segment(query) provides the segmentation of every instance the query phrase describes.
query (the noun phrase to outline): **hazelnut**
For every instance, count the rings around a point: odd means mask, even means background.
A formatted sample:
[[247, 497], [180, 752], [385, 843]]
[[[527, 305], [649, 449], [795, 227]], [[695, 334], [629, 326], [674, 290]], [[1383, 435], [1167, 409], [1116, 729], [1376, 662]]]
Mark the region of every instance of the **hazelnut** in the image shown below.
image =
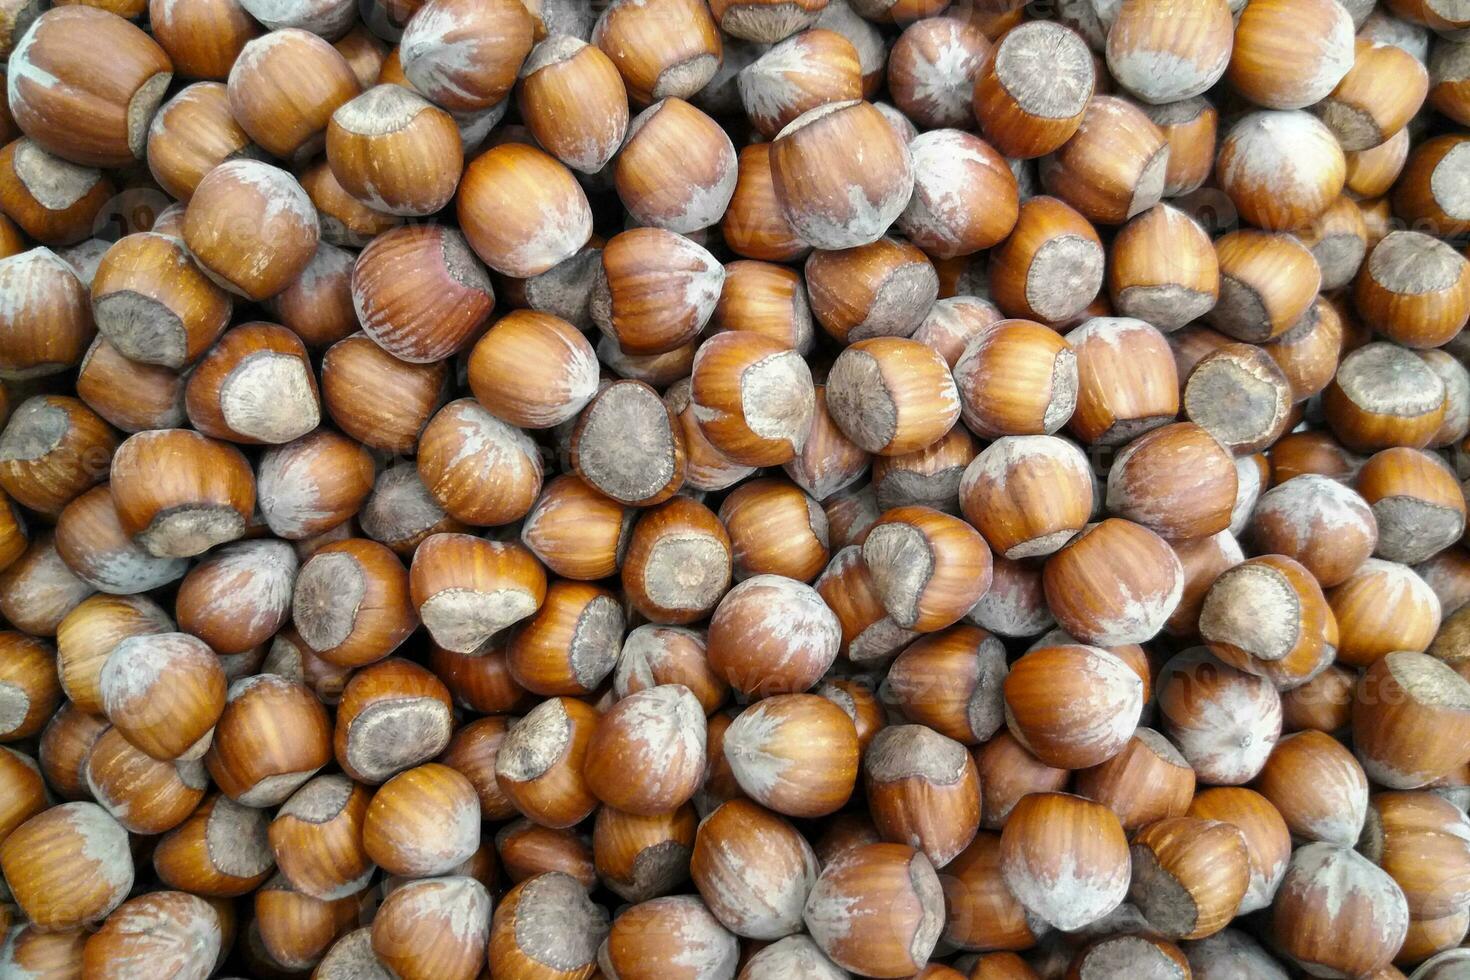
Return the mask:
[[1404, 894], [1392, 878], [1352, 849], [1329, 843], [1311, 843], [1299, 849], [1293, 855], [1275, 901], [1272, 918], [1272, 933], [1277, 944], [1293, 961], [1307, 969], [1365, 975], [1387, 965], [1402, 943], [1409, 920]]
[[1158, 632], [1181, 600], [1184, 570], [1166, 542], [1144, 526], [1118, 518], [1110, 518], [1085, 529], [1048, 559], [1042, 576], [1048, 603], [1059, 624], [1082, 641], [1111, 646], [1146, 641]]
[[508, 0], [496, 0], [486, 3], [467, 3], [462, 0], [430, 0], [419, 7], [404, 28], [399, 48], [403, 72], [415, 90], [445, 109], [461, 112], [483, 109], [501, 101], [510, 92], [520, 66], [532, 48], [534, 24], [524, 5]]
[[998, 862], [1003, 883], [1028, 912], [1059, 929], [1075, 930], [1103, 918], [1123, 901], [1129, 889], [1129, 857], [1127, 840], [1115, 814], [1102, 805], [1065, 793], [1038, 793], [1022, 798], [1011, 812], [1000, 837]]
[[713, 610], [730, 585], [732, 565], [731, 544], [727, 532], [711, 510], [687, 496], [675, 496], [663, 504], [645, 511], [633, 528], [621, 570], [621, 583], [630, 603], [644, 616], [655, 622], [679, 625], [697, 622]]
[[224, 81], [244, 44], [261, 33], [260, 26], [237, 0], [210, 0], [204, 3], [180, 6], [161, 0], [149, 0], [147, 5], [149, 27], [156, 41], [172, 60], [175, 72], [182, 78], [197, 78]]
[[1209, 323], [1237, 340], [1258, 343], [1278, 338], [1292, 328], [1308, 310], [1314, 300], [1320, 278], [1320, 270], [1310, 251], [1293, 236], [1242, 229], [1222, 236], [1215, 244], [1221, 275], [1220, 301], [1209, 314]]
[[76, 384], [77, 394], [89, 407], [117, 429], [130, 433], [151, 429], [175, 428], [184, 424], [186, 417], [184, 406], [184, 379], [167, 369], [129, 360], [104, 338], [98, 337], [82, 359]]
[[543, 873], [558, 871], [568, 874], [588, 890], [594, 888], [598, 880], [591, 846], [587, 838], [571, 830], [542, 827], [522, 818], [505, 826], [496, 835], [496, 844], [502, 864], [510, 880], [517, 883]]
[[687, 804], [669, 812], [647, 816], [629, 814], [606, 805], [598, 809], [593, 830], [593, 853], [599, 879], [621, 898], [634, 904], [674, 892], [689, 878], [691, 853], [695, 845], [698, 820], [693, 806]]
[[114, 726], [102, 734], [94, 744], [87, 761], [85, 776], [90, 795], [129, 832], [150, 835], [166, 832], [185, 820], [204, 797], [209, 780], [199, 760], [177, 761], [160, 761], [152, 758], [131, 744]]
[[[588, 742], [583, 773], [588, 789], [606, 804], [627, 813], [648, 816], [672, 811], [692, 799], [704, 776], [706, 723], [702, 705], [683, 685], [661, 685], [633, 693], [616, 702], [599, 721]], [[628, 766], [643, 774], [639, 779], [628, 779]]]
[[256, 892], [254, 900], [255, 919], [246, 940], [247, 948], [256, 947], [273, 964], [288, 967], [316, 964], [341, 932], [356, 922], [358, 903], [353, 895], [328, 903], [299, 893], [277, 874]]
[[[721, 977], [734, 975], [739, 955], [738, 939], [724, 928], [697, 896], [681, 895], [656, 898], [630, 907], [616, 919], [598, 952], [598, 963], [603, 975], [631, 980], [649, 980], [661, 976], [675, 976], [681, 972]], [[690, 962], [699, 964], [692, 968], [685, 965]]]
[[229, 295], [201, 272], [180, 240], [155, 233], [147, 232], [124, 237], [106, 251], [92, 280], [92, 309], [99, 331], [116, 350], [129, 359], [178, 370], [195, 361], [227, 327], [233, 306]]
[[780, 41], [738, 72], [736, 82], [745, 114], [758, 132], [769, 140], [806, 111], [826, 104], [860, 99], [863, 94], [861, 66], [857, 48], [844, 36], [835, 30], [818, 28], [801, 32]]
[[982, 437], [1035, 435], [1055, 433], [1070, 418], [1076, 406], [1077, 378], [1075, 354], [1066, 340], [1046, 326], [1024, 320], [1002, 320], [984, 329], [968, 344], [953, 370], [961, 404], [961, 414], [967, 426]]
[[829, 559], [826, 516], [814, 501], [789, 482], [771, 479], [751, 481], [735, 489], [721, 506], [719, 516], [731, 537], [735, 578], [742, 580], [762, 574], [782, 575], [808, 583], [821, 572]]
[[329, 725], [325, 710], [307, 688], [277, 675], [254, 675], [232, 683], [205, 759], [210, 775], [223, 793], [246, 806], [273, 806], [285, 800], [331, 758]]
[[623, 634], [623, 611], [613, 595], [601, 589], [580, 583], [553, 581], [539, 610], [516, 629], [507, 648], [507, 666], [514, 681], [534, 694], [579, 696], [591, 693], [610, 675], [619, 658], [619, 648]]
[[723, 751], [738, 784], [755, 801], [779, 813], [795, 817], [813, 817], [831, 814], [846, 804], [857, 778], [858, 750], [855, 727], [851, 718], [832, 702], [813, 694], [782, 694], [760, 700], [744, 710], [729, 727], [723, 739]]
[[1093, 301], [1104, 283], [1104, 251], [1095, 229], [1083, 215], [1056, 197], [1036, 196], [1022, 203], [1012, 233], [989, 254], [989, 283], [993, 300], [1005, 315], [1056, 323], [1066, 321], [1083, 311]]
[[587, 198], [570, 171], [554, 157], [534, 147], [512, 142], [495, 146], [468, 163], [462, 177], [456, 206], [459, 223], [472, 250], [491, 268], [504, 275], [527, 278], [545, 273], [576, 254], [588, 242], [592, 229], [592, 217]]
[[[774, 466], [790, 462], [802, 451], [812, 424], [815, 397], [809, 367], [799, 354], [772, 338], [749, 331], [727, 331], [713, 335], [700, 344], [694, 359], [689, 396], [701, 433], [720, 454], [733, 463], [750, 466]], [[829, 386], [828, 399], [837, 397]]]
[[305, 644], [329, 663], [347, 667], [361, 666], [385, 658], [402, 643], [418, 624], [410, 601], [408, 575], [401, 562], [387, 547], [372, 541], [355, 538], [325, 545], [300, 566], [292, 606], [292, 620]]
[[936, 301], [910, 337], [935, 349], [952, 369], [970, 342], [988, 327], [1003, 318], [997, 308], [987, 300], [971, 296], [952, 296]]
[[55, 931], [71, 929], [105, 919], [125, 899], [135, 879], [126, 830], [102, 808], [91, 802], [64, 803], [39, 813], [12, 831], [0, 845], [0, 863], [11, 894], [29, 922], [38, 929]]
[[735, 935], [757, 939], [778, 939], [803, 930], [803, 910], [819, 873], [818, 861], [806, 839], [785, 819], [746, 800], [732, 800], [717, 807], [698, 827], [689, 867], [695, 884], [711, 912]]
[[1040, 176], [1046, 190], [1075, 208], [1089, 220], [1117, 225], [1157, 204], [1162, 195], [1169, 148], [1161, 132], [1141, 110], [1122, 98], [1098, 94], [1087, 104], [1076, 132], [1041, 163]]
[[1087, 944], [1075, 956], [1068, 971], [1068, 976], [1084, 976], [1099, 969], [1128, 970], [1130, 975], [1150, 975], [1162, 977], [1178, 977], [1191, 976], [1188, 960], [1180, 947], [1164, 939], [1148, 935], [1106, 935]]
[[716, 0], [711, 5], [711, 11], [720, 29], [732, 37], [760, 43], [773, 43], [809, 26], [818, 18], [826, 4], [823, 0], [799, 0], [795, 3], [773, 2], [769, 0]]
[[1327, 632], [1332, 613], [1316, 579], [1300, 564], [1282, 555], [1266, 555], [1246, 560], [1222, 572], [1208, 590], [1201, 605], [1198, 623], [1199, 634], [1214, 655], [1233, 667], [1267, 678], [1282, 690], [1305, 682], [1333, 658]]
[[1243, 833], [1228, 823], [1183, 816], [1166, 818], [1146, 826], [1136, 833], [1130, 851], [1134, 869], [1128, 895], [1151, 924], [1172, 938], [1197, 939], [1219, 932], [1233, 918], [1249, 884], [1248, 854]]
[[694, 340], [714, 312], [724, 278], [724, 271], [714, 256], [693, 241], [662, 228], [636, 228], [611, 237], [600, 254], [600, 264], [591, 299], [591, 315], [600, 330], [629, 355], [665, 354]]
[[576, 880], [565, 874], [553, 872], [525, 880], [506, 893], [496, 906], [490, 933], [488, 952], [489, 972], [492, 979], [539, 974], [551, 978], [573, 978], [595, 969], [597, 950], [608, 932], [607, 912], [591, 901]]
[[1121, 752], [1136, 729], [1145, 699], [1143, 685], [1136, 674], [1119, 658], [1104, 650], [1078, 644], [1036, 648], [1015, 662], [1004, 682], [1006, 725], [1015, 739], [1045, 765], [1063, 769], [1080, 769], [1101, 764]]
[[842, 968], [869, 976], [892, 977], [908, 976], [923, 967], [938, 940], [943, 925], [944, 899], [939, 878], [923, 853], [903, 844], [881, 843], [862, 846], [827, 864], [813, 887], [803, 914], [809, 934], [826, 955]]
[[472, 398], [461, 398], [446, 405], [435, 414], [421, 434], [417, 464], [419, 474], [429, 492], [450, 516], [471, 525], [496, 526], [514, 522], [527, 514], [542, 489], [543, 467], [540, 451], [525, 433], [497, 419]]
[[1463, 764], [1461, 744], [1453, 733], [1466, 724], [1469, 689], [1463, 679], [1444, 663], [1421, 653], [1401, 651], [1388, 654], [1369, 666], [1361, 676], [1353, 699], [1352, 726], [1354, 749], [1367, 775], [1375, 782], [1393, 789], [1411, 789], [1423, 786]]
[[1315, 731], [1305, 731], [1283, 738], [1273, 750], [1256, 783], [1257, 789], [1275, 804], [1295, 836], [1306, 841], [1324, 841], [1349, 846], [1357, 844], [1368, 805], [1368, 782], [1362, 768], [1350, 752], [1328, 734]]
[[480, 814], [477, 794], [467, 778], [448, 766], [430, 763], [405, 770], [390, 778], [374, 793], [362, 822], [362, 847], [369, 858], [388, 873], [414, 877], [429, 877], [448, 873], [470, 858], [480, 841]]
[[1173, 207], [1161, 204], [1134, 217], [1114, 236], [1108, 273], [1108, 292], [1118, 313], [1147, 321], [1163, 330], [1175, 330], [1208, 313], [1214, 306], [1221, 290], [1220, 267], [1208, 236], [1195, 220]]
[[1428, 72], [1424, 63], [1402, 48], [1367, 38], [1359, 38], [1356, 43], [1353, 64], [1330, 94], [1313, 109], [1331, 129], [1345, 150], [1364, 150], [1380, 145], [1402, 129], [1423, 105], [1429, 86]]
[[183, 239], [196, 263], [208, 277], [229, 291], [255, 301], [264, 300], [286, 289], [309, 264], [318, 243], [319, 227], [315, 208], [299, 183], [288, 172], [256, 160], [236, 159], [223, 162], [205, 175], [196, 188], [184, 216]]
[[591, 40], [615, 63], [634, 105], [645, 105], [667, 98], [688, 98], [701, 90], [713, 77], [722, 59], [722, 41], [710, 8], [697, 0], [655, 0], [648, 2], [616, 0], [605, 8], [593, 28]]
[[750, 260], [741, 260], [726, 264], [724, 286], [711, 319], [711, 326], [716, 330], [748, 330], [764, 334], [783, 342], [805, 356], [810, 354], [815, 341], [807, 289], [802, 276], [790, 268], [772, 263]]
[[[22, 137], [0, 149], [0, 203], [6, 214], [31, 237], [45, 244], [58, 247], [77, 244], [93, 232], [103, 208], [107, 206], [115, 191], [112, 183], [101, 171], [73, 163], [47, 152], [31, 139]], [[22, 251], [23, 247], [18, 240], [7, 251], [12, 254]]]
[[1283, 694], [1284, 729], [1290, 731], [1314, 730], [1334, 734], [1344, 731], [1350, 723], [1351, 701], [1357, 678], [1356, 673], [1334, 663], [1306, 683]]
[[730, 139], [713, 119], [680, 98], [667, 98], [647, 108], [632, 120], [612, 171], [619, 198], [635, 222], [685, 235], [717, 223], [729, 204], [737, 179], [737, 159]]
[[11, 930], [5, 944], [0, 949], [0, 962], [8, 968], [30, 969], [79, 974], [83, 967], [84, 948], [89, 935], [85, 930], [75, 929], [62, 932], [45, 932], [30, 924]]
[[1236, 472], [1233, 459], [1206, 429], [1187, 421], [1150, 430], [1122, 448], [1109, 468], [1105, 504], [1110, 513], [1138, 522], [1171, 541], [1206, 537], [1228, 529], [1236, 494]]
[[1270, 0], [1247, 13], [1243, 12], [1237, 23], [1226, 80], [1251, 102], [1273, 109], [1299, 109], [1316, 103], [1328, 95], [1349, 71], [1354, 63], [1353, 23], [1345, 8], [1319, 0], [1298, 6], [1281, 0]]
[[1169, 344], [1161, 333], [1147, 323], [1128, 317], [1093, 317], [1065, 336], [1078, 360], [1078, 404], [1068, 424], [1074, 435], [1088, 444], [1119, 445], [1174, 420], [1179, 412], [1179, 379]]
[[1459, 539], [1464, 529], [1464, 497], [1455, 484], [1455, 477], [1437, 456], [1418, 450], [1398, 447], [1383, 450], [1371, 457], [1359, 471], [1354, 485], [1374, 514], [1378, 530], [1375, 554], [1384, 559], [1410, 564], [1425, 561]]
[[1328, 599], [1340, 631], [1337, 659], [1350, 666], [1367, 667], [1392, 651], [1424, 651], [1439, 629], [1441, 614], [1438, 598], [1425, 582], [1407, 566], [1371, 557], [1363, 561], [1351, 575], [1331, 590]]
[[1106, 57], [1110, 72], [1120, 85], [1148, 103], [1167, 104], [1200, 95], [1222, 77], [1228, 65], [1234, 29], [1229, 6], [1222, 0], [1200, 0], [1161, 8], [1139, 1], [1119, 3], [1107, 33]]
[[599, 804], [583, 774], [588, 748], [600, 720], [597, 710], [583, 702], [568, 698], [552, 698], [540, 703], [513, 726], [497, 753], [496, 778], [501, 790], [521, 812], [542, 825], [555, 829], [571, 827], [585, 819]]
[[890, 509], [869, 529], [863, 544], [862, 557], [885, 609], [897, 625], [920, 632], [932, 632], [956, 623], [990, 587], [991, 557], [987, 543], [975, 529], [959, 519], [927, 507], [913, 506]]
[[517, 543], [490, 541], [463, 534], [442, 533], [429, 536], [416, 550], [408, 579], [414, 607], [435, 642], [453, 652], [466, 653], [474, 651], [497, 632], [535, 613], [545, 599], [547, 583], [544, 570], [527, 549]]
[[1269, 800], [1252, 790], [1233, 787], [1221, 787], [1201, 791], [1189, 806], [1188, 816], [1213, 822], [1220, 821], [1234, 826], [1244, 836], [1250, 863], [1249, 885], [1237, 913], [1243, 915], [1269, 906], [1286, 871], [1291, 851], [1290, 834], [1283, 818]]
[[0, 378], [18, 380], [54, 374], [70, 369], [81, 360], [95, 333], [86, 290], [73, 267], [46, 247], [38, 247], [0, 259], [0, 289], [13, 298], [0, 313]]
[[299, 181], [318, 211], [320, 239], [337, 246], [363, 247], [376, 235], [402, 223], [402, 219], [372, 210], [348, 194], [333, 174], [326, 160], [322, 159], [301, 171]]
[[175, 606], [180, 629], [205, 641], [217, 654], [236, 654], [269, 641], [288, 620], [298, 564], [295, 554], [288, 544], [273, 540], [242, 541], [217, 548], [192, 569], [181, 583]]
[[[876, 241], [908, 205], [915, 180], [911, 155], [877, 109], [863, 101], [842, 101], [818, 106], [803, 113], [781, 130], [771, 147], [771, 168], [777, 202], [799, 238], [813, 247], [831, 249], [847, 248]], [[864, 161], [855, 171], [858, 155]]]
[[99, 416], [76, 398], [57, 395], [37, 395], [17, 406], [0, 434], [0, 486], [16, 502], [55, 520], [70, 502], [103, 479], [118, 445], [117, 437]]
[[991, 571], [991, 587], [963, 617], [967, 621], [1002, 636], [1036, 636], [1057, 624], [1047, 604], [1047, 593], [1041, 584], [1041, 566], [1026, 560], [1015, 561], [996, 555]]
[[126, 976], [126, 964], [144, 959], [163, 971], [171, 971], [180, 976], [208, 976], [224, 952], [221, 922], [213, 907], [202, 898], [179, 891], [158, 891], [136, 897], [119, 906], [96, 934], [87, 939], [82, 956], [82, 970], [103, 979]]
[[936, 633], [926, 634], [907, 646], [893, 663], [885, 682], [904, 715], [944, 736], [968, 745], [987, 741], [1004, 723], [1004, 704], [1001, 688], [1007, 672], [1004, 647], [999, 639], [978, 628], [961, 624]]
[[740, 148], [738, 155], [738, 171], [734, 191], [720, 226], [722, 237], [733, 252], [746, 258], [777, 262], [800, 258], [809, 248], [799, 238], [782, 210], [776, 195], [772, 173], [770, 144], [757, 143]]
[[1272, 443], [1289, 426], [1292, 394], [1290, 382], [1274, 361], [1257, 346], [1244, 343], [1229, 343], [1205, 356], [1194, 368], [1184, 385], [1181, 400], [1186, 417], [1203, 428], [1234, 455], [1245, 455], [1260, 451]]
[[53, 636], [70, 613], [94, 592], [94, 588], [72, 572], [60, 556], [50, 532], [42, 532], [36, 536], [24, 553], [0, 573], [0, 613], [10, 625], [35, 636]]
[[[1030, 949], [1049, 928], [1046, 923], [1017, 900], [1003, 878], [1001, 868], [1001, 837], [994, 833], [980, 832], [970, 846], [947, 866], [940, 880], [945, 899], [944, 940], [965, 949]], [[1032, 974], [1020, 973], [993, 975], [979, 972], [980, 980], [1030, 980]]]
[[[43, 148], [74, 163], [96, 167], [122, 167], [143, 157], [149, 124], [171, 81], [173, 66], [164, 50], [139, 28], [118, 15], [99, 8], [79, 5], [72, 9], [49, 10], [34, 19], [10, 50], [7, 74], [8, 103], [16, 125]], [[106, 71], [99, 71], [92, 54], [106, 52]], [[78, 37], [88, 38], [84, 51], [75, 42]]]
[[1241, 785], [1258, 775], [1280, 736], [1282, 724], [1280, 695], [1268, 680], [1239, 670], [1214, 658], [1207, 651], [1197, 648], [1177, 655], [1164, 666], [1158, 678], [1158, 708], [1164, 729], [1205, 784], [1230, 786]]
[[632, 511], [603, 495], [574, 475], [566, 474], [551, 480], [522, 522], [521, 541], [553, 572], [564, 577], [582, 580], [596, 580], [616, 573], [632, 526]]
[[389, 894], [379, 907], [371, 925], [371, 948], [380, 966], [403, 980], [474, 980], [484, 965], [490, 928], [492, 901], [483, 884], [468, 876], [452, 875], [408, 882]]
[[963, 745], [922, 725], [895, 725], [884, 728], [874, 736], [864, 756], [863, 765], [867, 799], [875, 826], [883, 839], [914, 845], [936, 867], [943, 868], [970, 844], [980, 824], [981, 785], [975, 763]]
[[[1389, 202], [1385, 196], [1403, 172], [1410, 154], [1410, 142], [1407, 127], [1375, 148], [1344, 153], [1347, 168], [1344, 189], [1365, 197], [1360, 206], [1371, 241], [1383, 238], [1389, 229], [1383, 227], [1382, 222], [1389, 212]], [[1402, 201], [1424, 186], [1417, 181], [1407, 185]], [[1400, 209], [1407, 210], [1405, 204], [1400, 204]]]
[[1196, 785], [1195, 773], [1183, 756], [1163, 735], [1151, 728], [1138, 727], [1122, 751], [1102, 763], [1079, 772], [1075, 786], [1077, 794], [1104, 804], [1116, 813], [1125, 831], [1131, 832], [1164, 819], [1183, 816], [1188, 810]]
[[[416, 448], [420, 431], [439, 406], [446, 386], [447, 370], [443, 363], [413, 364], [396, 359], [361, 332], [333, 343], [321, 357], [321, 401], [327, 413], [344, 433], [369, 447], [395, 453], [406, 453]], [[413, 472], [411, 467], [398, 467], [405, 472]]]
[[366, 335], [393, 356], [417, 365], [438, 361], [463, 349], [479, 332], [495, 306], [495, 298], [488, 275], [459, 232], [436, 224], [389, 229], [375, 238], [357, 257], [351, 279], [353, 306]]
[[854, 664], [881, 663], [890, 659], [919, 634], [899, 626], [885, 608], [875, 582], [863, 559], [861, 546], [851, 544], [837, 553], [813, 586], [837, 617], [842, 629], [841, 654]]
[[[469, 360], [469, 383], [478, 400], [493, 414], [510, 424], [527, 428], [549, 428], [575, 417], [597, 390], [597, 357], [590, 343], [568, 322], [550, 314], [516, 309], [495, 323], [475, 344]], [[535, 369], [544, 366], [545, 374]]]
[[881, 337], [906, 337], [913, 333], [938, 295], [939, 282], [931, 260], [914, 244], [885, 236], [872, 243], [839, 250], [815, 250], [805, 262], [806, 285], [813, 315], [830, 336], [844, 344]]
[[270, 823], [268, 833], [272, 852], [281, 871], [293, 889], [305, 895], [325, 901], [333, 901], [360, 891], [374, 869], [361, 843], [362, 828], [371, 795], [370, 791], [341, 775], [316, 776], [290, 796]]
[[[1093, 510], [1093, 478], [1085, 456], [1074, 444], [1054, 436], [1003, 436], [980, 453], [966, 469], [959, 488], [960, 510], [1002, 557], [1012, 560], [1043, 556], [1055, 552], [1084, 527]], [[1038, 494], [1034, 488], [1046, 485], [1045, 493]]]
[[245, 43], [230, 70], [227, 85], [231, 114], [256, 144], [273, 156], [302, 162], [320, 152], [329, 121], [337, 109], [359, 94], [360, 85], [349, 63], [328, 41], [309, 31], [291, 27], [276, 30]]
[[595, 490], [624, 505], [644, 507], [661, 503], [676, 493], [685, 481], [687, 463], [681, 431], [672, 411], [654, 389], [641, 381], [621, 380], [610, 383], [594, 394], [578, 416], [570, 436], [569, 461], [573, 472]]
[[160, 760], [197, 759], [211, 743], [210, 735], [227, 704], [225, 675], [214, 652], [202, 641], [186, 633], [144, 633], [120, 640], [107, 656], [97, 680], [102, 711], [128, 740], [151, 756]]
[[551, 35], [536, 45], [519, 70], [520, 83], [517, 96], [522, 117], [539, 143], [569, 168], [592, 175], [604, 169], [621, 146], [629, 122], [627, 96], [615, 63], [600, 49], [572, 35]]
[[409, 661], [391, 657], [355, 671], [345, 685], [337, 709], [333, 751], [340, 766], [353, 779], [366, 784], [380, 784], [394, 774], [430, 760], [444, 750], [450, 739], [452, 724], [452, 703], [448, 689], [431, 672]]
[[[984, 137], [1007, 157], [1035, 158], [1058, 150], [1078, 130], [1094, 90], [1096, 68], [1084, 39], [1058, 22], [1035, 21], [1006, 32], [992, 47], [976, 76], [972, 104]], [[1047, 71], [1036, 71], [1036, 64], [1047, 64]]]
[[400, 85], [377, 85], [335, 109], [326, 128], [325, 144], [328, 163], [343, 190], [375, 210], [402, 216], [425, 216], [441, 210], [453, 196], [463, 164], [460, 135], [452, 116]]
[[184, 823], [164, 835], [158, 842], [153, 854], [154, 869], [161, 881], [170, 887], [208, 898], [229, 898], [247, 894], [265, 882], [273, 867], [274, 862], [267, 837], [268, 814], [263, 810], [243, 805], [215, 792], [205, 800]]
[[1312, 252], [1321, 270], [1323, 288], [1336, 289], [1348, 284], [1358, 271], [1367, 250], [1368, 232], [1362, 209], [1349, 195], [1343, 194], [1327, 207], [1311, 224], [1294, 232]]
[[1445, 408], [1445, 388], [1437, 375], [1411, 352], [1389, 343], [1374, 341], [1345, 355], [1332, 382], [1323, 394], [1323, 409], [1330, 429], [1348, 450], [1370, 452], [1394, 446], [1422, 447], [1428, 444], [1443, 423]]
[[1216, 167], [1221, 187], [1246, 221], [1265, 229], [1287, 231], [1306, 225], [1323, 213], [1343, 190], [1346, 168], [1341, 146], [1326, 125], [1305, 111], [1255, 111], [1236, 122], [1221, 140]]
[[890, 93], [900, 111], [927, 130], [949, 127], [966, 128], [973, 124], [972, 98], [975, 80], [992, 45], [981, 29], [959, 17], [934, 17], [916, 21], [908, 26], [894, 43], [888, 59], [887, 76]]
[[829, 960], [812, 939], [804, 935], [787, 936], [764, 947], [747, 960], [739, 976], [741, 980], [775, 980], [788, 976], [800, 976], [818, 980], [839, 980], [847, 974]]

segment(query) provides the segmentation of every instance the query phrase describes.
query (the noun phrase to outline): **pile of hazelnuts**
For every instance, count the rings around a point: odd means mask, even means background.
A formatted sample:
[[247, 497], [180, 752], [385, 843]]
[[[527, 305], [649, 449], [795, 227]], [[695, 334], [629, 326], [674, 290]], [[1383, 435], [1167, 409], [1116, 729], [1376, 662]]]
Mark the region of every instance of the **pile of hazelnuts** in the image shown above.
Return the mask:
[[1470, 961], [1470, 550], [1465, 547], [1470, 438], [1470, 7], [1458, 0], [755, 0], [61, 0], [0, 0], [0, 415], [0, 980], [275, 980], [1290, 980], [1466, 980]]

